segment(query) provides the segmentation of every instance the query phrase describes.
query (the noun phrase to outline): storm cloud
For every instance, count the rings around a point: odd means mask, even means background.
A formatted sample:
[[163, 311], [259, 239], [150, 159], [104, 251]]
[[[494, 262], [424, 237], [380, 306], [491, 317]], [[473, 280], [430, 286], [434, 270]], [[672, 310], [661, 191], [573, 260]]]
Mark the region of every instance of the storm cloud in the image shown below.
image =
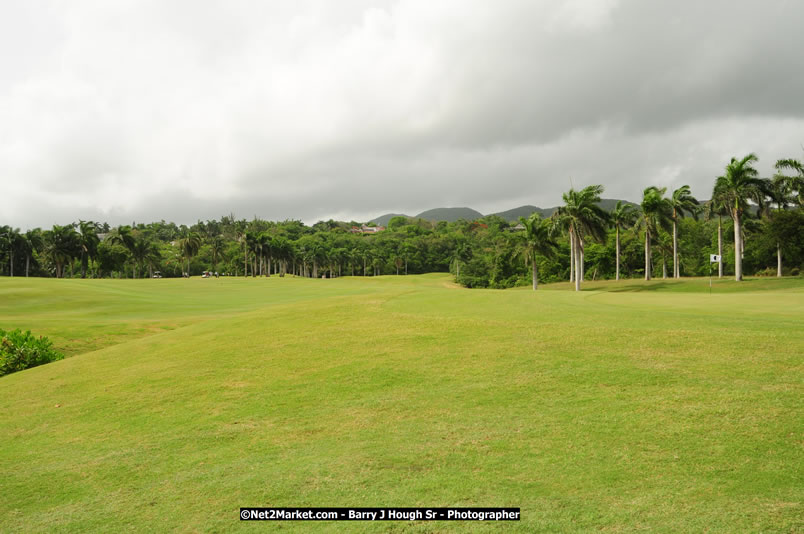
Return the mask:
[[804, 156], [804, 70], [802, 66], [804, 4], [797, 2], [685, 2], [577, 0], [563, 2], [411, 1], [242, 1], [234, 2], [123, 1], [115, 2], [10, 2], [0, 5], [0, 223], [28, 228], [87, 219], [116, 223], [165, 219], [186, 223], [233, 213], [239, 217], [366, 220], [385, 212], [415, 213], [438, 206], [469, 206], [486, 213], [526, 204], [553, 206], [570, 186], [604, 183], [607, 197], [638, 200], [644, 187], [690, 184], [696, 197], [708, 198], [713, 181], [731, 157], [756, 152], [766, 176], [777, 158]]

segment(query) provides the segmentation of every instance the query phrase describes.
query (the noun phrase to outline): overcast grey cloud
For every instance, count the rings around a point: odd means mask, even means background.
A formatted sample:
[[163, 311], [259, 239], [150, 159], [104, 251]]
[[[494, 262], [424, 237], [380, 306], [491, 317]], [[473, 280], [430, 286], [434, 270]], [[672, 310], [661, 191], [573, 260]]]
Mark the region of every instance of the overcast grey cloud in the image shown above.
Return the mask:
[[803, 3], [791, 1], [743, 2], [680, 2], [595, 0], [543, 1], [301, 1], [138, 1], [0, 2], [0, 222], [25, 228], [89, 219], [116, 223], [165, 219], [186, 223], [234, 212], [239, 217], [366, 220], [385, 212], [415, 213], [436, 206], [469, 206], [486, 213], [526, 204], [554, 206], [569, 185], [605, 184], [607, 197], [638, 199], [644, 187], [690, 184], [697, 197], [708, 198], [713, 180], [731, 157], [757, 152], [762, 173], [770, 174], [776, 158], [804, 156]]

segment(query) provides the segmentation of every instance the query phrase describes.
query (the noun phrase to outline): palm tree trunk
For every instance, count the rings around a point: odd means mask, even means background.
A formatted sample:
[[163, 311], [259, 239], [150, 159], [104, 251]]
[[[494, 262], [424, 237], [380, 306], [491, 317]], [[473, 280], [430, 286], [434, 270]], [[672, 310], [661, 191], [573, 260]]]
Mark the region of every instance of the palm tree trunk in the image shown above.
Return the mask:
[[408, 263], [406, 258], [405, 260], [405, 275], [409, 274], [408, 273]]
[[663, 272], [662, 278], [665, 279], [667, 278], [667, 264], [664, 252], [662, 252], [662, 274]]
[[735, 254], [735, 281], [742, 281], [742, 253], [741, 249], [742, 245], [741, 226], [739, 213], [735, 211], [734, 216], [734, 240], [735, 244], [734, 248]]
[[571, 283], [573, 283], [575, 279], [575, 246], [574, 235], [571, 228], [569, 232], [570, 242], [570, 271], [569, 278]]
[[675, 218], [673, 220], [673, 262], [674, 278], [680, 278], [680, 270], [678, 261], [677, 238], [677, 222]]
[[244, 276], [247, 277], [248, 275], [248, 251], [244, 249]]
[[14, 276], [13, 267], [14, 262], [13, 261], [13, 250], [10, 250], [10, 277], [12, 277]]
[[317, 278], [318, 276], [318, 269], [317, 262], [315, 259], [313, 262], [313, 267], [312, 276], [313, 278]]
[[780, 242], [777, 241], [777, 277], [782, 277], [782, 256]]
[[718, 277], [722, 279], [723, 273], [723, 269], [722, 252], [723, 254], [722, 245], [722, 223], [720, 215], [718, 218], [718, 253], [720, 260], [718, 263]]
[[619, 225], [616, 228], [616, 280], [619, 281], [620, 277], [620, 240]]
[[580, 258], [576, 273], [576, 275], [579, 275], [581, 281], [585, 281], [584, 248], [584, 243], [583, 239], [579, 234], [578, 238], [579, 258]]
[[29, 275], [29, 269], [30, 259], [30, 255], [26, 255], [26, 264], [25, 273], [26, 279]]
[[645, 241], [645, 280], [647, 281], [651, 280], [651, 262], [650, 237], [650, 233], [648, 228], [646, 226]]
[[531, 257], [532, 271], [533, 282], [532, 285], [534, 291], [536, 291], [538, 286], [538, 278], [537, 267], [535, 259], [535, 257]]
[[575, 261], [576, 265], [575, 274], [575, 290], [580, 292], [581, 286], [581, 276], [579, 276], [579, 267], [582, 261], [580, 249], [579, 245], [576, 241], [579, 237], [573, 233], [573, 239], [575, 254]]

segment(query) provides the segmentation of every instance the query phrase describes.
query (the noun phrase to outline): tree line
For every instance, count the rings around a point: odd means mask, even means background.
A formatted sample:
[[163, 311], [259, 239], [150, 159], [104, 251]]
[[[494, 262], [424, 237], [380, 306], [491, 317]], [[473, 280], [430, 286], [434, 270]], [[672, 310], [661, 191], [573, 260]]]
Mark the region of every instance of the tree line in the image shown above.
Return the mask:
[[[733, 159], [715, 181], [710, 200], [701, 203], [686, 185], [673, 191], [653, 186], [644, 189], [640, 204], [620, 202], [609, 212], [600, 207], [602, 184], [565, 192], [562, 204], [551, 217], [541, 218], [537, 213], [513, 223], [492, 215], [474, 221], [440, 222], [394, 217], [385, 231], [364, 233], [359, 222], [321, 221], [309, 227], [296, 220], [277, 221], [236, 219], [233, 214], [187, 226], [162, 221], [110, 227], [107, 223], [86, 221], [23, 232], [11, 226], [0, 226], [0, 273], [11, 276], [90, 277], [137, 278], [141, 277], [197, 275], [206, 270], [232, 276], [292, 275], [309, 277], [364, 276], [450, 271], [463, 286], [498, 288], [570, 280], [578, 291], [583, 280], [610, 278], [704, 276], [716, 267], [718, 277], [732, 272], [736, 280], [742, 280], [744, 272], [757, 275], [798, 275], [804, 261], [804, 168], [798, 159], [778, 160], [773, 178], [758, 177], [755, 154]], [[709, 263], [709, 253], [722, 256], [715, 267]]]

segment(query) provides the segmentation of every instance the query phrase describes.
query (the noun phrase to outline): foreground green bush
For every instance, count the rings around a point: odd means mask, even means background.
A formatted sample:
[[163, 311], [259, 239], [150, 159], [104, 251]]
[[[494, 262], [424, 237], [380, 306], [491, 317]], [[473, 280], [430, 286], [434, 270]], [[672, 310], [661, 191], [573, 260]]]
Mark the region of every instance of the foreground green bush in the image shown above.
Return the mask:
[[52, 348], [52, 343], [45, 337], [36, 337], [29, 331], [23, 332], [18, 329], [8, 332], [0, 329], [0, 376], [1, 376], [61, 359], [63, 355]]

